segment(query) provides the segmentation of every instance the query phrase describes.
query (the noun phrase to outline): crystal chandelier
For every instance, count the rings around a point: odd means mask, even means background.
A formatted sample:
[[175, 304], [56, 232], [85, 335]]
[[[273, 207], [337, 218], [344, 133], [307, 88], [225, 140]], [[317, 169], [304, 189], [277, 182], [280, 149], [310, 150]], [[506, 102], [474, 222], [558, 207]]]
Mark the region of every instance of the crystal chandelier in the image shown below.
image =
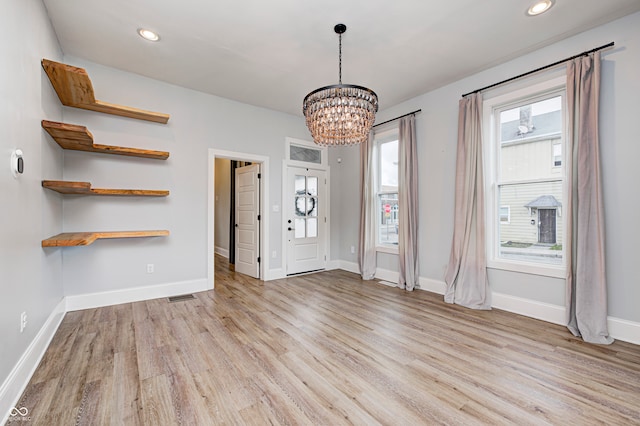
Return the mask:
[[364, 142], [367, 138], [375, 120], [375, 114], [378, 109], [378, 99], [376, 93], [370, 89], [358, 85], [342, 84], [342, 35], [346, 30], [346, 25], [339, 24], [334, 27], [334, 31], [339, 35], [339, 84], [322, 87], [311, 92], [303, 100], [303, 110], [307, 125], [316, 144], [326, 146], [350, 145]]

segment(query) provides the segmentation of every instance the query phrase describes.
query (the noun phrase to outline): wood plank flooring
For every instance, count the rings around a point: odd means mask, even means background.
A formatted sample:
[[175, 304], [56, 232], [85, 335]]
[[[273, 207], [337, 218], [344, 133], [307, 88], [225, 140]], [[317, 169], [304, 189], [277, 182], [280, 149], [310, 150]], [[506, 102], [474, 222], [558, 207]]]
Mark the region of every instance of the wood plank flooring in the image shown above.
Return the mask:
[[443, 303], [441, 296], [422, 291], [409, 293], [372, 282], [362, 282], [357, 275], [342, 271], [332, 271], [264, 283], [230, 271], [224, 259], [216, 257], [216, 290], [196, 294], [196, 299], [171, 303], [160, 299], [68, 313], [17, 406], [29, 409], [30, 425], [258, 425], [269, 424], [296, 425], [413, 425], [428, 424], [472, 425], [477, 424], [640, 425], [640, 346], [619, 342], [607, 347], [587, 344], [573, 337], [565, 328], [497, 310], [475, 311]]

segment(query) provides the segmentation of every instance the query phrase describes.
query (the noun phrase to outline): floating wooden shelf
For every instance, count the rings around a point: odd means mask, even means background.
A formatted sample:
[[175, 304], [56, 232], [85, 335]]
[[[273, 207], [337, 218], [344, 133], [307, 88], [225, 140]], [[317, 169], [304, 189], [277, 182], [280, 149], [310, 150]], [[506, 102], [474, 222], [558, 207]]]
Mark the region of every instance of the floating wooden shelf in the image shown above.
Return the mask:
[[153, 230], [151, 231], [130, 231], [108, 232], [88, 232], [66, 233], [62, 233], [42, 241], [42, 247], [60, 247], [83, 246], [91, 244], [98, 239], [129, 238], [154, 237], [161, 236], [169, 236], [169, 230]]
[[169, 152], [105, 145], [95, 144], [93, 140], [93, 136], [85, 126], [42, 120], [41, 125], [63, 149], [102, 153], [165, 160], [169, 157]]
[[144, 196], [161, 197], [170, 195], [168, 190], [152, 190], [130, 189], [111, 189], [91, 188], [91, 182], [60, 181], [48, 180], [42, 180], [42, 187], [64, 194], [81, 195], [100, 195], [123, 196]]
[[95, 99], [94, 92], [91, 81], [85, 69], [68, 65], [45, 59], [42, 59], [42, 66], [49, 78], [60, 100], [63, 105], [73, 107], [121, 116], [166, 124], [170, 118], [169, 114], [154, 112], [105, 102]]

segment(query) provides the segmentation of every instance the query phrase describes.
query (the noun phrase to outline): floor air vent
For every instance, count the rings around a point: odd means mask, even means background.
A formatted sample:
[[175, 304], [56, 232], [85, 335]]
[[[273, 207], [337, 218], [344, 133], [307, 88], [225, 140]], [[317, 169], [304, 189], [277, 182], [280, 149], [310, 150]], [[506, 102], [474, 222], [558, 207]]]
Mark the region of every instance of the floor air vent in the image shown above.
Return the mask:
[[190, 300], [196, 298], [192, 295], [194, 294], [183, 294], [185, 295], [180, 295], [169, 297], [168, 296], [168, 300], [170, 303], [175, 302]]

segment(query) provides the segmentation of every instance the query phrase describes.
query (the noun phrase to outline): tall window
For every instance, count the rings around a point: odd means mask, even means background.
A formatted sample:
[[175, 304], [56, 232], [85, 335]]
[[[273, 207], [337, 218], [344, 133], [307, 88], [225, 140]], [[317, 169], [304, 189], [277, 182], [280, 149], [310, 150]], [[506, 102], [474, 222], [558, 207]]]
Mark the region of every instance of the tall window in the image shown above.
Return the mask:
[[488, 266], [497, 268], [559, 276], [564, 262], [564, 221], [561, 208], [566, 195], [563, 157], [565, 136], [564, 114], [565, 102], [564, 87], [558, 87], [561, 81], [485, 101], [485, 126], [489, 129], [488, 148], [487, 194], [488, 248]]
[[397, 252], [398, 238], [398, 130], [397, 124], [392, 128], [375, 133], [375, 168], [377, 211], [377, 247], [384, 249], [389, 249]]

